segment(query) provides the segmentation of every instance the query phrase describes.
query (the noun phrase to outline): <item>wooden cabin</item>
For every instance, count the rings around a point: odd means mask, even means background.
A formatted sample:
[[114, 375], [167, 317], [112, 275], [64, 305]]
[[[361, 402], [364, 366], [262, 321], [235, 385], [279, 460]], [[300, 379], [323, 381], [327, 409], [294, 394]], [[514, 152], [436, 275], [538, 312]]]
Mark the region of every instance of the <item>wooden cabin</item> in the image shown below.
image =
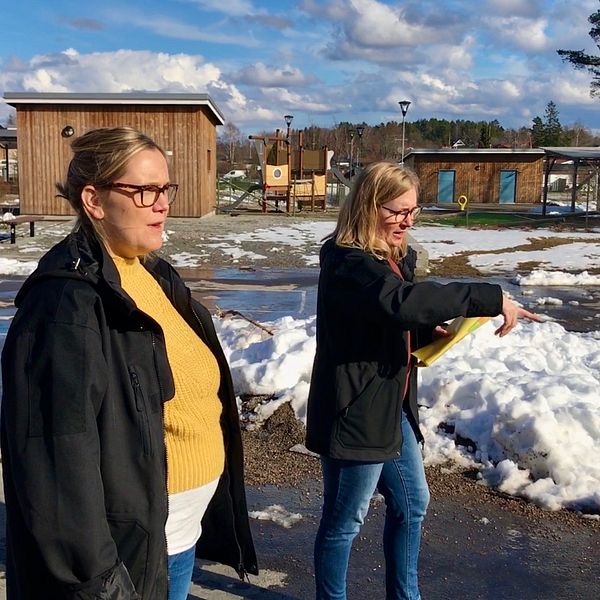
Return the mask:
[[223, 116], [210, 97], [205, 94], [133, 93], [4, 93], [5, 102], [17, 109], [18, 159], [20, 210], [22, 214], [39, 215], [70, 215], [72, 211], [66, 200], [56, 197], [55, 183], [63, 179], [71, 156], [70, 141], [90, 129], [101, 127], [131, 126], [144, 132], [156, 141], [166, 152], [172, 182], [179, 183], [179, 192], [170, 212], [171, 216], [198, 217], [214, 212], [216, 202], [216, 126], [225, 124]]
[[443, 206], [457, 204], [466, 197], [471, 205], [476, 204], [507, 205], [540, 203], [542, 198], [545, 153], [543, 149], [487, 149], [445, 148], [443, 149], [413, 149], [406, 156], [404, 162], [416, 172], [419, 177], [421, 185], [420, 201], [425, 204], [436, 204]]

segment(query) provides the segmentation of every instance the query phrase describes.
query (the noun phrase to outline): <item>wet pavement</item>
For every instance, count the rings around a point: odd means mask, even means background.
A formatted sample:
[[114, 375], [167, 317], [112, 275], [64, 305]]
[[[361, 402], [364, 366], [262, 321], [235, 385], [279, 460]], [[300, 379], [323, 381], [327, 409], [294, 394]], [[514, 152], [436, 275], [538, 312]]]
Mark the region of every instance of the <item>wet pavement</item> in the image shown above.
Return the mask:
[[[209, 271], [198, 269], [179, 269], [182, 275], [196, 296], [211, 309], [238, 310], [248, 317], [258, 321], [270, 321], [288, 315], [297, 318], [306, 318], [316, 313], [316, 299], [319, 269], [315, 268], [283, 269], [257, 270], [218, 269]], [[514, 284], [508, 277], [490, 276], [482, 278], [452, 278], [430, 277], [429, 280], [445, 283], [452, 281], [473, 281], [499, 284], [519, 302], [530, 310], [546, 315], [570, 331], [584, 332], [600, 330], [600, 286], [594, 286], [521, 286]]]
[[[569, 526], [549, 520], [538, 521], [519, 511], [511, 510], [492, 501], [480, 503], [462, 497], [437, 499], [433, 497], [424, 528], [420, 565], [421, 592], [423, 600], [450, 600], [462, 598], [473, 600], [596, 600], [600, 597], [600, 537], [597, 529]], [[254, 511], [276, 503], [303, 515], [302, 520], [288, 529], [268, 521], [251, 521], [262, 573], [259, 578], [251, 577], [249, 583], [240, 583], [231, 569], [205, 564], [196, 569], [190, 599], [223, 600], [233, 598], [259, 598], [263, 600], [307, 600], [314, 597], [314, 582], [312, 564], [312, 546], [318, 523], [321, 499], [319, 484], [312, 482], [296, 488], [268, 486], [248, 489], [249, 508]], [[348, 577], [348, 600], [377, 600], [385, 597], [383, 554], [381, 544], [384, 516], [384, 503], [374, 500], [360, 536], [355, 540]]]
[[[586, 527], [585, 522], [570, 524], [550, 518], [532, 519], [528, 512], [502, 505], [490, 495], [489, 501], [477, 501], [470, 496], [436, 498], [434, 494], [424, 525], [420, 565], [421, 592], [423, 600], [452, 600], [463, 598], [474, 600], [596, 600], [600, 597], [600, 536], [596, 527]], [[308, 600], [315, 597], [312, 563], [312, 547], [321, 508], [320, 483], [307, 482], [297, 486], [265, 486], [248, 488], [248, 504], [251, 511], [277, 504], [302, 515], [302, 519], [288, 529], [269, 521], [252, 520], [251, 524], [259, 560], [260, 575], [242, 583], [231, 568], [209, 563], [198, 564], [194, 572], [194, 583], [187, 600], [221, 600], [244, 599], [277, 600]], [[362, 530], [354, 545], [348, 577], [348, 600], [379, 600], [385, 597], [383, 555], [381, 545], [385, 505], [375, 498]], [[4, 537], [0, 541], [0, 598], [5, 598], [4, 562], [5, 558]], [[4, 530], [5, 513], [2, 494], [0, 498], [0, 530]], [[518, 507], [521, 501], [509, 500]]]
[[[271, 321], [287, 315], [297, 319], [307, 318], [315, 314], [319, 269], [315, 267], [300, 268], [245, 269], [229, 268], [212, 269], [198, 268], [182, 268], [178, 269], [196, 298], [201, 301], [212, 311], [216, 309], [241, 311], [247, 317], [260, 322]], [[570, 331], [584, 332], [600, 330], [600, 286], [517, 286], [508, 277], [496, 276], [477, 278], [454, 278], [430, 277], [429, 280], [445, 283], [452, 281], [481, 281], [498, 284], [528, 309], [546, 315]], [[0, 336], [6, 332], [14, 309], [12, 302], [25, 277], [5, 277], [0, 280]]]

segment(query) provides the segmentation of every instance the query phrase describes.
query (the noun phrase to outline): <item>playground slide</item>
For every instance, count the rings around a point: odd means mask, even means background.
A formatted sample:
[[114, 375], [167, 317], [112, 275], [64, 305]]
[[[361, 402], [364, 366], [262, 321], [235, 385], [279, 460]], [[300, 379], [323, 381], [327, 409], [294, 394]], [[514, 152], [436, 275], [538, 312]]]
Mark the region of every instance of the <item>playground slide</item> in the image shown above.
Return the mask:
[[351, 183], [345, 176], [341, 170], [337, 166], [332, 164], [331, 167], [331, 171], [337, 180], [345, 186], [347, 187], [351, 187]]
[[243, 203], [245, 199], [252, 195], [255, 191], [262, 190], [262, 184], [258, 183], [250, 186], [247, 191], [238, 198], [231, 204], [224, 206], [219, 206], [219, 212], [227, 212], [235, 209], [239, 207]]

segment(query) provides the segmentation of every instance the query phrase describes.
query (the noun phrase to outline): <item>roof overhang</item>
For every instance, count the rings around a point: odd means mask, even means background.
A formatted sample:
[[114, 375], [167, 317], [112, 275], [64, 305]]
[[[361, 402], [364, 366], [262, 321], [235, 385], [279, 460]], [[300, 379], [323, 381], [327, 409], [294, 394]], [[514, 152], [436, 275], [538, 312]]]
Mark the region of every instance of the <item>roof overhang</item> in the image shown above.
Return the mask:
[[0, 146], [6, 149], [17, 149], [17, 133], [16, 128], [10, 127], [8, 128], [0, 128]]
[[525, 155], [544, 156], [545, 153], [543, 149], [536, 148], [532, 149], [528, 148], [523, 149], [501, 148], [468, 148], [461, 147], [457, 148], [423, 149], [412, 149], [406, 154], [405, 159], [411, 155], [449, 156], [464, 155], [482, 156], [483, 155], [493, 156], [504, 155]]
[[563, 158], [568, 160], [588, 162], [589, 161], [600, 161], [600, 147], [543, 147], [542, 150], [544, 150], [547, 155], [552, 158]]
[[16, 92], [5, 92], [3, 97], [7, 104], [14, 107], [37, 104], [44, 105], [134, 105], [177, 106], [187, 105], [192, 106], [205, 106], [211, 111], [219, 125], [224, 125], [226, 119], [208, 94], [160, 93], [99, 93], [95, 94], [83, 93], [38, 93]]

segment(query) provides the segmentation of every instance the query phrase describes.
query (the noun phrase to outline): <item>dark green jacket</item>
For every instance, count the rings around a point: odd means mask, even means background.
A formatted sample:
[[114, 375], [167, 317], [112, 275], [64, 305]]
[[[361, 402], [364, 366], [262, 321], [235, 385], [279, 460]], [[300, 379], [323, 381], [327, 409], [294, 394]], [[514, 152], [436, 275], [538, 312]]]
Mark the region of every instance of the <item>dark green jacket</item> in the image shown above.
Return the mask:
[[[138, 308], [122, 289], [114, 263], [96, 242], [80, 231], [70, 235], [43, 256], [38, 268], [26, 281], [15, 299], [18, 309], [8, 333], [2, 356], [3, 393], [2, 406], [2, 455], [7, 517], [7, 600], [68, 599], [167, 600], [167, 559], [164, 527], [167, 515], [166, 468], [162, 404], [174, 396], [174, 386], [161, 327]], [[226, 446], [226, 470], [203, 521], [203, 533], [197, 547], [198, 556], [233, 566], [240, 574], [258, 572], [249, 526], [243, 481], [242, 450], [238, 416], [229, 370], [207, 310], [194, 300], [174, 269], [157, 257], [145, 264], [183, 317], [214, 353], [221, 370], [220, 398], [223, 405], [222, 427]]]

